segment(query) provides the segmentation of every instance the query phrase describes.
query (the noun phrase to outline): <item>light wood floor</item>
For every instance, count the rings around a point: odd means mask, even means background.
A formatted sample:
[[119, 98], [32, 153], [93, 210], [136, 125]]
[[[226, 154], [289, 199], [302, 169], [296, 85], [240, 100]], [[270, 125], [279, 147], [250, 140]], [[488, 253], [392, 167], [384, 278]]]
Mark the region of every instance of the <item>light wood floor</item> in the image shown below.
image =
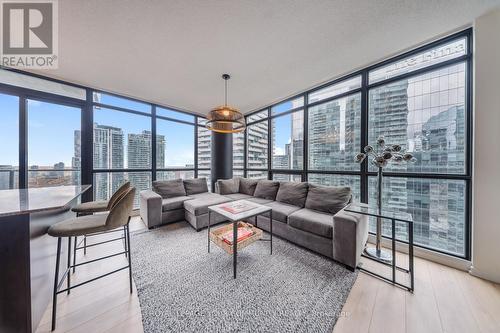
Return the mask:
[[[416, 291], [412, 294], [361, 272], [343, 308], [343, 312], [334, 329], [334, 333], [369, 332], [405, 332], [412, 333], [423, 332], [427, 333], [442, 332], [456, 333], [491, 332], [500, 332], [500, 286], [471, 276], [464, 272], [421, 259], [416, 258], [415, 274]], [[143, 332], [141, 312], [136, 292], [129, 294], [127, 270], [121, 272], [73, 290], [70, 295], [62, 294], [58, 297], [57, 332], [117, 332], [121, 333], [136, 332]], [[126, 259], [122, 256], [78, 268], [72, 279], [75, 283], [109, 270], [126, 265]], [[111, 253], [123, 247], [118, 241], [89, 249], [87, 258], [107, 252]], [[51, 308], [49, 305], [37, 331], [41, 333], [50, 332], [50, 322]], [[131, 222], [131, 231], [144, 228], [142, 221], [137, 217]], [[399, 253], [398, 260], [405, 261], [405, 256]]]

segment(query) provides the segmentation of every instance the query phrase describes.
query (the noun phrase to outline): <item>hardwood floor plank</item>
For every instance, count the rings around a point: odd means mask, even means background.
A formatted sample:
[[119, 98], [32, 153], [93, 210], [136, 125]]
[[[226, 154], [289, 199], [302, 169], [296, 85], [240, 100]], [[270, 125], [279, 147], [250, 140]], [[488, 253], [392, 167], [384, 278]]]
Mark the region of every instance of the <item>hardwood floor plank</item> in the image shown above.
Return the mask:
[[470, 306], [472, 315], [474, 316], [481, 332], [486, 333], [500, 332], [500, 294], [493, 284], [489, 282], [455, 270], [453, 273], [460, 286], [460, 289], [466, 300]]
[[416, 287], [414, 293], [405, 292], [406, 320], [406, 332], [409, 333], [432, 332], [439, 333], [443, 332], [441, 321], [431, 281], [430, 280], [430, 275], [426, 260], [416, 258], [415, 283]]
[[377, 280], [373, 279], [372, 277], [360, 272], [347, 300], [342, 310], [342, 314], [339, 318], [332, 332], [337, 333], [349, 332], [356, 333], [364, 333], [368, 332], [378, 289], [380, 285]]
[[479, 327], [472, 313], [471, 306], [464, 297], [456, 280], [453, 273], [454, 269], [430, 262], [428, 262], [430, 277], [432, 283], [443, 328], [445, 332], [461, 333], [480, 332]]
[[379, 286], [376, 298], [369, 330], [370, 333], [393, 333], [391, 332], [398, 333], [405, 332], [406, 319], [405, 302], [405, 295], [406, 291], [400, 288], [379, 280]]
[[[333, 330], [334, 333], [400, 332], [421, 333], [500, 332], [500, 286], [472, 276], [464, 272], [421, 259], [415, 258], [415, 279], [416, 287], [414, 295], [360, 271], [357, 279], [343, 308], [343, 312]], [[128, 271], [123, 271], [72, 290], [69, 296], [62, 294], [58, 297], [58, 319], [56, 332], [143, 333], [142, 319], [139, 302], [134, 285], [134, 292], [131, 296], [128, 291]], [[72, 282], [76, 283], [127, 264], [125, 256], [119, 256], [77, 268], [76, 274], [72, 275]], [[79, 262], [123, 250], [123, 244], [118, 241], [89, 248], [86, 257], [80, 250], [77, 258]], [[51, 307], [50, 304], [36, 333], [50, 333]], [[139, 217], [134, 217], [131, 221], [131, 230], [142, 230], [146, 228]], [[113, 235], [103, 235], [91, 238], [92, 242], [108, 239]], [[367, 263], [372, 268], [377, 269], [382, 273], [391, 273], [384, 267], [378, 267], [372, 263]], [[408, 256], [399, 252], [396, 257], [400, 263], [404, 264]]]

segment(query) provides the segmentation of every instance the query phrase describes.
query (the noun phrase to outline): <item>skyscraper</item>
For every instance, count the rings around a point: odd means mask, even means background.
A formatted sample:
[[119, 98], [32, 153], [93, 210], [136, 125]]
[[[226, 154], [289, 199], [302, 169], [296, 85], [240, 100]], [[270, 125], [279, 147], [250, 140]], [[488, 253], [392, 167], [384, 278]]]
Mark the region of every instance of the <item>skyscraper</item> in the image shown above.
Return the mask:
[[[124, 135], [122, 129], [116, 127], [101, 125], [94, 123], [93, 163], [94, 169], [124, 169]], [[111, 195], [124, 181], [124, 175], [120, 172], [114, 172], [112, 173], [104, 172], [94, 174], [94, 188], [96, 200], [107, 200]]]
[[[128, 168], [134, 169], [149, 168], [151, 167], [151, 131], [144, 131], [139, 134], [128, 134], [127, 149]], [[136, 187], [137, 191], [147, 189], [151, 187], [151, 172], [128, 172], [128, 178], [132, 185]]]
[[198, 168], [203, 169], [211, 169], [211, 132], [203, 126], [197, 126], [198, 136]]

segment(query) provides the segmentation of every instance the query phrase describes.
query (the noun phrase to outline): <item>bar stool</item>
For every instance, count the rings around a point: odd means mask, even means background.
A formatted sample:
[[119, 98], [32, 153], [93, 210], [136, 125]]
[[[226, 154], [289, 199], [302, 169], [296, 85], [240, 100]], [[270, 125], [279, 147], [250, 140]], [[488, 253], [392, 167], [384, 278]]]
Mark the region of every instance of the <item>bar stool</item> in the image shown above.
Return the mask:
[[[130, 183], [131, 182], [127, 181], [118, 188], [113, 194], [109, 200], [105, 201], [94, 201], [82, 203], [72, 208], [72, 211], [75, 212], [77, 217], [99, 213], [109, 211], [116, 201], [122, 197], [130, 187]], [[76, 236], [74, 240], [73, 255], [73, 273], [75, 272], [76, 266], [76, 251], [80, 249], [77, 238]], [[84, 254], [86, 254], [87, 246], [87, 237], [94, 235], [85, 235], [83, 238], [83, 248]], [[124, 246], [126, 249], [126, 238], [125, 239]]]
[[[48, 231], [49, 236], [58, 237], [57, 246], [56, 264], [54, 282], [52, 312], [52, 332], [56, 325], [57, 295], [64, 292], [70, 293], [70, 290], [96, 280], [128, 268], [129, 272], [129, 277], [130, 293], [132, 293], [132, 271], [130, 251], [130, 236], [129, 227], [130, 215], [132, 211], [136, 191], [134, 187], [130, 187], [121, 197], [116, 200], [110, 209], [109, 213], [105, 214], [87, 215], [66, 220], [57, 223], [51, 226]], [[103, 232], [108, 232], [123, 227], [127, 241], [125, 251], [90, 260], [75, 265], [80, 266], [127, 253], [128, 255], [128, 265], [75, 285], [71, 286], [70, 271], [74, 265], [71, 265], [71, 238], [81, 236]], [[59, 281], [59, 272], [61, 249], [61, 241], [63, 237], [68, 237], [68, 261], [66, 270]], [[66, 278], [67, 286], [65, 289], [59, 290]]]

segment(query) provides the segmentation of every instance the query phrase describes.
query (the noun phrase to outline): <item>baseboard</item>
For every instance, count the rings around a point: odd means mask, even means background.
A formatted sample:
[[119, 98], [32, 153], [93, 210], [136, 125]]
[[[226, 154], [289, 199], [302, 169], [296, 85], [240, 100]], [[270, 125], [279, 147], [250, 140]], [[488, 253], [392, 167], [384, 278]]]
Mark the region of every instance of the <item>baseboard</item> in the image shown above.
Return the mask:
[[490, 275], [486, 274], [485, 274], [481, 271], [477, 269], [473, 266], [472, 265], [469, 271], [470, 274], [476, 277], [486, 280], [496, 283], [500, 284], [500, 279], [492, 278]]
[[[471, 268], [472, 264], [470, 261], [463, 259], [429, 250], [424, 248], [414, 247], [414, 256], [417, 257], [434, 262], [464, 271], [469, 272]], [[408, 244], [400, 242], [396, 242], [396, 251], [403, 253], [408, 253]], [[382, 238], [382, 246], [389, 248], [391, 247], [391, 241], [388, 239]], [[375, 235], [370, 234], [368, 239], [368, 243], [375, 244]]]

